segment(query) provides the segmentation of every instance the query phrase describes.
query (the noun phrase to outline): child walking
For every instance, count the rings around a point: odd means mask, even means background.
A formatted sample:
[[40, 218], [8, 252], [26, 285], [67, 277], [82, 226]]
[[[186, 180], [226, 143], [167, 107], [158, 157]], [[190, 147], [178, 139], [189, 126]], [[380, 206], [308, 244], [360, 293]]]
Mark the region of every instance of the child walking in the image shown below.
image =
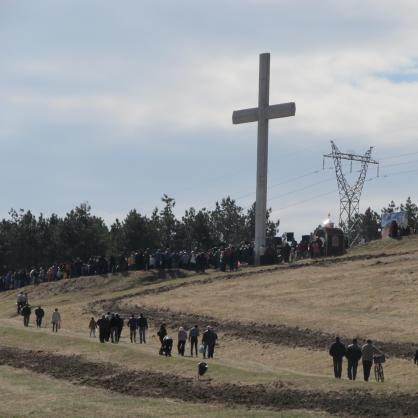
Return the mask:
[[90, 337], [96, 337], [96, 331], [97, 323], [93, 317], [92, 317], [89, 323], [90, 335]]

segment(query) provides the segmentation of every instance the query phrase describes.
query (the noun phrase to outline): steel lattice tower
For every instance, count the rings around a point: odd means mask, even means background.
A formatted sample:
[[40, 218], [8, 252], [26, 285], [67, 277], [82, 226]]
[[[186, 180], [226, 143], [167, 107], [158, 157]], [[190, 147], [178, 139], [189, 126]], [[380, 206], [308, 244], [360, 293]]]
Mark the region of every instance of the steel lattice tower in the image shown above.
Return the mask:
[[[350, 246], [354, 244], [358, 238], [359, 205], [361, 194], [366, 177], [368, 166], [370, 164], [380, 164], [371, 158], [373, 146], [369, 148], [364, 155], [358, 155], [340, 152], [340, 151], [333, 141], [331, 141], [332, 153], [322, 156], [325, 158], [333, 158], [340, 198], [340, 207], [339, 224], [347, 236], [348, 242]], [[357, 161], [361, 163], [361, 167], [359, 177], [354, 185], [350, 185], [347, 181], [343, 172], [342, 167], [341, 160], [349, 160], [352, 168], [352, 162]]]

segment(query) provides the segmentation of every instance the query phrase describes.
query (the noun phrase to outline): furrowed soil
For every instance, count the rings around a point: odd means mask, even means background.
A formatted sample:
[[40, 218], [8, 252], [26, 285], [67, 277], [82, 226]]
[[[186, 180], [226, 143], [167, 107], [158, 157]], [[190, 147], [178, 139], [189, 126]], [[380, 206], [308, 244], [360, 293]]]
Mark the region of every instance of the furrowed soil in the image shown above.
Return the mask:
[[334, 392], [306, 391], [290, 389], [279, 381], [269, 385], [260, 385], [215, 384], [210, 381], [205, 381], [148, 371], [132, 371], [106, 363], [98, 363], [85, 360], [80, 357], [56, 355], [40, 351], [33, 351], [7, 347], [0, 347], [0, 364], [31, 371], [78, 384], [104, 389], [131, 396], [162, 397], [201, 403], [215, 402], [231, 406], [244, 406], [248, 408], [270, 408], [274, 410], [286, 410], [297, 409], [320, 410], [341, 416], [388, 417], [418, 415], [418, 396], [400, 393], [378, 394], [366, 391]]
[[[418, 370], [411, 361], [418, 345], [414, 343], [418, 316], [418, 237], [411, 237], [400, 241], [381, 241], [357, 248], [343, 257], [317, 260], [301, 260], [294, 264], [241, 269], [237, 272], [210, 271], [199, 275], [189, 271], [175, 269], [103, 276], [85, 277], [25, 288], [32, 306], [42, 304], [46, 312], [46, 328], [38, 330], [32, 326], [24, 328], [15, 313], [16, 291], [0, 293], [0, 329], [3, 337], [0, 348], [0, 365], [33, 372], [66, 382], [88, 386], [93, 390], [109, 390], [116, 396], [125, 395], [135, 400], [141, 397], [170, 399], [183, 403], [215, 404], [233, 416], [235, 408], [248, 409], [250, 414], [265, 411], [286, 416], [291, 409], [296, 417], [302, 411], [339, 416], [418, 416]], [[337, 333], [347, 343], [354, 337], [370, 339], [391, 358], [385, 365], [385, 383], [361, 382], [361, 364], [356, 382], [332, 378], [332, 361], [328, 354], [329, 346]], [[208, 325], [215, 326], [221, 341], [205, 377], [201, 382], [194, 378], [197, 359], [175, 355], [170, 360], [158, 356], [159, 342], [154, 332], [161, 322], [166, 322], [174, 338], [179, 325], [190, 327], [197, 324], [201, 329]], [[133, 313], [143, 312], [150, 321], [149, 339], [146, 346], [129, 343], [129, 331], [125, 325], [120, 345], [102, 344], [88, 337], [87, 323], [92, 315], [96, 317], [108, 311], [118, 312], [126, 318]], [[51, 334], [49, 319], [54, 307], [59, 307], [63, 320], [63, 326], [58, 335]]]
[[[154, 322], [182, 324], [188, 329], [195, 325], [202, 329], [209, 325], [225, 335], [249, 341], [254, 341], [264, 344], [274, 344], [282, 346], [299, 347], [314, 350], [326, 350], [330, 343], [335, 339], [335, 335], [314, 330], [282, 325], [250, 323], [246, 324], [235, 321], [221, 320], [212, 317], [185, 312], [175, 312], [168, 310], [154, 309], [150, 307], [133, 305], [121, 305], [112, 301], [94, 303], [85, 308], [85, 312], [93, 312], [97, 315], [107, 311], [120, 313], [124, 318], [129, 318], [132, 312], [143, 312], [146, 317], [152, 318]], [[379, 347], [384, 353], [390, 356], [409, 359], [414, 356], [417, 347], [416, 343], [410, 342], [403, 343], [374, 341], [375, 345]], [[350, 337], [340, 335], [341, 340], [346, 343], [350, 343]]]
[[[350, 266], [355, 266], [355, 275], [359, 275], [358, 271], [371, 272], [379, 269], [375, 274], [380, 274], [381, 269], [389, 265], [393, 269], [400, 264], [407, 270], [412, 268], [404, 282], [417, 281], [411, 274], [416, 275], [416, 263], [411, 265], [411, 261], [416, 259], [418, 243], [416, 237], [404, 242], [388, 242], [389, 246], [385, 249], [385, 243], [379, 242], [357, 249], [357, 253], [347, 255], [342, 257], [313, 260], [302, 260], [296, 264], [247, 269], [232, 273], [219, 273], [214, 275], [189, 277], [182, 281], [165, 284], [166, 278], [159, 278], [157, 283], [152, 277], [142, 281], [144, 285], [140, 290], [127, 294], [95, 301], [86, 305], [84, 313], [92, 312], [99, 314], [109, 311], [122, 313], [127, 317], [133, 312], [143, 312], [156, 323], [179, 324], [190, 327], [196, 324], [201, 328], [210, 325], [225, 335], [250, 341], [316, 350], [325, 350], [337, 334], [306, 327], [257, 321], [245, 322], [191, 311], [185, 311], [158, 306], [158, 296], [169, 295], [177, 302], [184, 298], [187, 305], [187, 290], [183, 297], [183, 290], [190, 288], [198, 293], [201, 289], [210, 293], [217, 290], [217, 286], [228, 283], [237, 283], [239, 293], [249, 280], [272, 276], [280, 280], [281, 275], [288, 275], [296, 269], [303, 276], [305, 270], [319, 269], [312, 276], [329, 274], [332, 279], [342, 271], [350, 270]], [[373, 338], [375, 344], [391, 357], [410, 359], [415, 353], [417, 346], [413, 341], [384, 340]], [[337, 332], [345, 343], [351, 342], [352, 336]], [[370, 336], [356, 333], [360, 342]], [[370, 296], [374, 298], [386, 290], [382, 288]], [[383, 271], [383, 275], [398, 275], [402, 273]], [[307, 285], [299, 285], [301, 292], [306, 292]], [[270, 283], [273, 295], [278, 290]], [[248, 288], [248, 296], [256, 289]], [[375, 279], [371, 277], [370, 282], [372, 287]], [[386, 293], [392, 298], [390, 289]], [[217, 298], [216, 293], [209, 298]], [[151, 303], [146, 302], [152, 296]], [[236, 288], [230, 287], [231, 293]], [[134, 302], [140, 300], [140, 305]]]

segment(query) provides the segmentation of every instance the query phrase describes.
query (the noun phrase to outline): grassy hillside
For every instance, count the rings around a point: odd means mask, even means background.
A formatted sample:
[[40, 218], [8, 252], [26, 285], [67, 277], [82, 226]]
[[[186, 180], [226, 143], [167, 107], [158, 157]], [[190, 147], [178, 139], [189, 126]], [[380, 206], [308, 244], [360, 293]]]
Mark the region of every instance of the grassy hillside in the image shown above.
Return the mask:
[[[413, 397], [418, 383], [417, 370], [408, 358], [415, 347], [416, 335], [418, 279], [418, 238], [412, 237], [397, 241], [379, 241], [354, 249], [343, 257], [316, 261], [303, 260], [291, 266], [282, 265], [243, 269], [235, 273], [209, 272], [203, 276], [184, 271], [156, 272], [136, 272], [125, 276], [89, 277], [44, 284], [27, 288], [31, 305], [42, 304], [47, 312], [45, 327], [40, 330], [33, 327], [34, 317], [29, 328], [23, 327], [21, 318], [15, 315], [15, 291], [0, 294], [0, 348], [22, 350], [22, 357], [29, 350], [38, 350], [54, 359], [58, 352], [63, 357], [58, 359], [64, 364], [66, 359], [81, 358], [95, 365], [92, 370], [98, 370], [99, 364], [108, 365], [123, 370], [126, 387], [102, 386], [104, 375], [95, 380], [79, 374], [78, 366], [71, 363], [75, 373], [67, 376], [64, 369], [49, 376], [48, 367], [24, 372], [15, 368], [27, 367], [11, 359], [2, 360], [0, 371], [0, 384], [9, 389], [1, 395], [5, 407], [3, 416], [53, 416], [175, 416], [342, 416], [328, 401], [339, 392], [340, 402], [347, 402], [346, 415], [373, 415], [375, 411], [392, 415], [391, 404], [411, 416], [418, 415], [418, 408]], [[355, 337], [376, 339], [391, 357], [385, 365], [386, 383], [337, 381], [332, 376], [332, 366], [327, 350], [335, 333], [347, 338]], [[216, 326], [220, 339], [206, 379], [202, 382], [196, 382], [196, 358], [174, 356], [168, 359], [159, 356], [156, 329], [162, 321], [166, 321], [174, 338], [179, 325], [212, 324]], [[88, 319], [110, 309], [125, 315], [145, 311], [151, 324], [148, 345], [130, 344], [125, 327], [120, 344], [99, 344], [97, 340], [88, 337]], [[129, 370], [138, 373], [153, 372], [167, 378], [169, 383], [180, 379], [178, 390], [170, 391], [166, 386], [166, 399], [152, 396], [161, 385], [154, 382], [145, 387], [153, 390], [146, 396], [139, 397], [141, 381], [129, 382]], [[59, 335], [52, 335], [49, 325], [51, 313], [56, 306], [61, 311], [63, 322]], [[358, 406], [352, 399], [354, 389], [370, 397], [366, 404], [375, 405], [374, 409]], [[250, 404], [236, 394], [249, 390], [247, 400], [262, 390], [272, 396]], [[13, 415], [12, 404], [23, 396], [36, 401], [19, 403], [19, 410]], [[103, 396], [113, 399], [112, 408], [101, 408]], [[194, 396], [185, 398], [181, 388], [189, 386]], [[85, 381], [86, 388], [72, 385], [76, 381]], [[38, 385], [46, 388], [41, 394], [35, 390]], [[256, 411], [244, 409], [250, 406], [256, 407]], [[212, 392], [213, 399], [205, 397]], [[41, 354], [33, 353], [34, 359]]]

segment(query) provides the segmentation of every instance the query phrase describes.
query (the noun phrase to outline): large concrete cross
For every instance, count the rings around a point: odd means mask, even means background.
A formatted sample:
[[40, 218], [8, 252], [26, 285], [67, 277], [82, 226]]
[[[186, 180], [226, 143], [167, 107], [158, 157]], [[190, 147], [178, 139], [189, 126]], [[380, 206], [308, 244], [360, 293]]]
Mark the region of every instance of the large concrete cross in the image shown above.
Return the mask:
[[270, 53], [262, 53], [259, 58], [259, 90], [258, 107], [242, 110], [234, 111], [232, 117], [233, 124], [238, 124], [252, 122], [258, 122], [257, 145], [257, 170], [256, 193], [255, 234], [255, 264], [260, 265], [260, 256], [263, 252], [266, 244], [266, 217], [267, 195], [267, 178], [268, 156], [268, 120], [270, 119], [294, 116], [296, 111], [296, 107], [294, 102], [274, 105], [269, 105]]

